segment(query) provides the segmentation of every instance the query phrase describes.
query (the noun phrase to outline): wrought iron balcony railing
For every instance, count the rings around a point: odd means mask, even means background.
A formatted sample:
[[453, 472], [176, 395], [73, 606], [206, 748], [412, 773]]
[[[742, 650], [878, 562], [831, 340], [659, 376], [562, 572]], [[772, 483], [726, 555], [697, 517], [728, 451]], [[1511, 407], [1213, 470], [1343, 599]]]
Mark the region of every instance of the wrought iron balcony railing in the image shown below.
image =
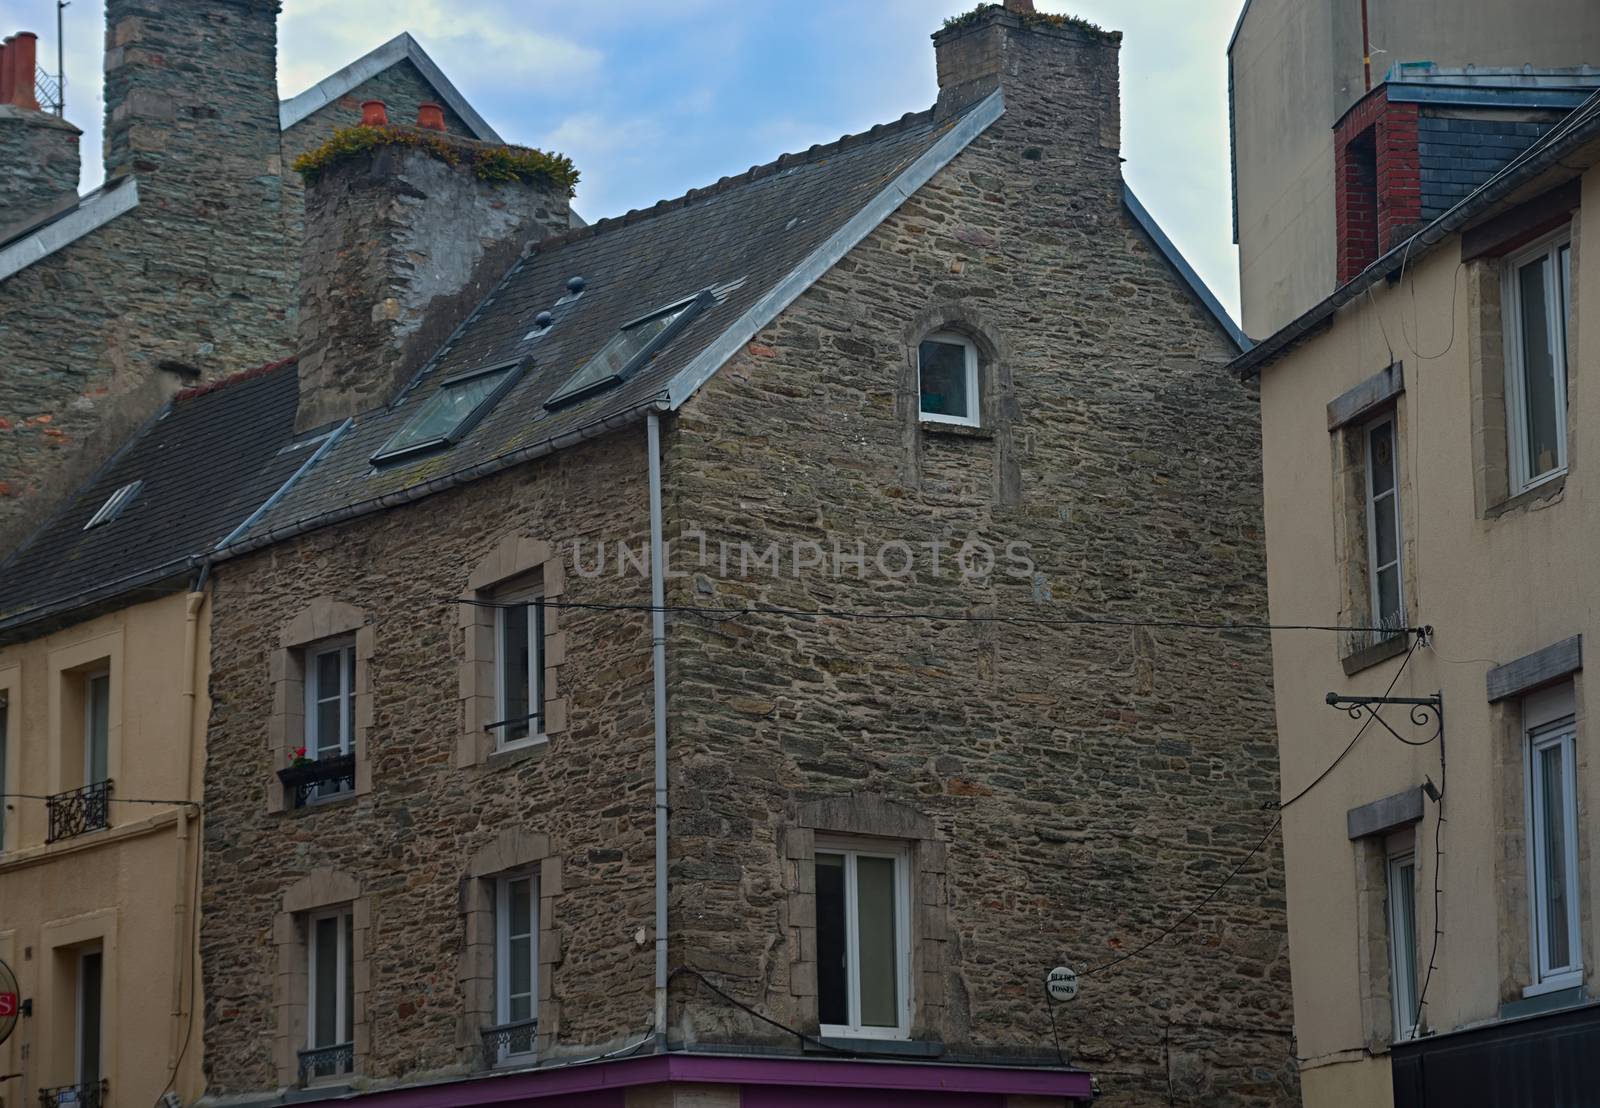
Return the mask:
[[280, 781], [292, 797], [294, 808], [302, 807], [311, 800], [329, 797], [353, 790], [356, 776], [355, 756], [353, 752], [286, 767], [277, 771]]
[[485, 1065], [492, 1067], [510, 1062], [531, 1060], [535, 1052], [538, 1022], [536, 1018], [486, 1028], [482, 1033], [483, 1052]]
[[41, 1108], [100, 1108], [110, 1085], [107, 1079], [102, 1078], [99, 1082], [39, 1089], [38, 1095]]
[[299, 1051], [299, 1078], [303, 1086], [320, 1079], [353, 1073], [354, 1051], [352, 1042]]
[[48, 831], [47, 842], [55, 842], [109, 827], [109, 796], [113, 787], [112, 780], [105, 780], [47, 797]]

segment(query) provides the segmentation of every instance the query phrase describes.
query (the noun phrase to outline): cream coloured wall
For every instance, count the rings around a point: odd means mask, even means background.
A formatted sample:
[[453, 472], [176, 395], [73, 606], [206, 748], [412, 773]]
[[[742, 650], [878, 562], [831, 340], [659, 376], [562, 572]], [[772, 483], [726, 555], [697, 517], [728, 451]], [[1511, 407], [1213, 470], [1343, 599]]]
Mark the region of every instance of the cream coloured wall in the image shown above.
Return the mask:
[[[1242, 323], [1248, 335], [1265, 338], [1333, 291], [1335, 278], [1332, 128], [1340, 116], [1365, 92], [1360, 35], [1361, 0], [1248, 0], [1231, 52]], [[1378, 84], [1395, 61], [1432, 61], [1440, 65], [1559, 67], [1600, 63], [1600, 6], [1589, 0], [1523, 0], [1518, 5], [1488, 0], [1365, 0], [1372, 45], [1372, 82]]]
[[[111, 804], [111, 828], [47, 844], [46, 804], [29, 796], [4, 800], [5, 837], [0, 856], [0, 958], [10, 964], [34, 1010], [0, 1049], [0, 1073], [21, 1075], [0, 1083], [6, 1105], [36, 1104], [39, 1089], [75, 1083], [75, 987], [78, 953], [99, 946], [104, 964], [103, 1074], [110, 1084], [106, 1108], [148, 1108], [170, 1084], [187, 1103], [203, 1092], [197, 925], [194, 910], [200, 824], [179, 804]], [[81, 713], [74, 704], [74, 675], [105, 665], [112, 674], [110, 774], [115, 799], [199, 800], [207, 717], [208, 611], [202, 600], [179, 592], [122, 609], [35, 639], [0, 647], [0, 688], [9, 703], [6, 790], [14, 794], [49, 795], [81, 784]]]
[[[1563, 491], [1546, 502], [1496, 515], [1480, 509], [1474, 481], [1481, 464], [1473, 433], [1474, 263], [1462, 265], [1458, 239], [1417, 261], [1400, 285], [1381, 284], [1336, 317], [1332, 326], [1264, 370], [1261, 383], [1269, 603], [1273, 622], [1327, 624], [1339, 617], [1342, 597], [1335, 522], [1342, 510], [1326, 410], [1328, 402], [1396, 359], [1404, 365], [1405, 391], [1398, 404], [1404, 552], [1410, 622], [1434, 627], [1433, 647], [1416, 650], [1392, 695], [1444, 694], [1448, 759], [1438, 952], [1425, 1006], [1428, 1027], [1442, 1032], [1496, 1017], [1500, 1002], [1518, 1000], [1528, 979], [1520, 778], [1495, 774], [1509, 745], [1520, 741], [1513, 712], [1487, 703], [1486, 670], [1581, 632], [1594, 641], [1600, 584], [1593, 571], [1594, 536], [1600, 533], [1600, 499], [1593, 485], [1600, 468], [1600, 326], [1582, 326], [1584, 319], [1600, 319], [1600, 248], [1585, 245], [1581, 216], [1575, 220], [1574, 344], [1569, 371], [1569, 469]], [[1296, 1029], [1307, 1106], [1388, 1103], [1386, 1044], [1370, 1041], [1362, 1020], [1356, 846], [1346, 835], [1347, 810], [1441, 777], [1438, 745], [1408, 748], [1373, 726], [1342, 764], [1283, 814]], [[1326, 692], [1381, 695], [1402, 666], [1398, 658], [1346, 677], [1339, 635], [1282, 631], [1274, 636], [1274, 676], [1284, 797], [1298, 793], [1334, 761], [1359, 724], [1323, 703]], [[1585, 964], [1591, 990], [1600, 945], [1590, 904], [1600, 885], [1600, 852], [1590, 849], [1586, 816], [1600, 810], [1600, 763], [1585, 716], [1586, 677], [1576, 675]], [[1419, 965], [1426, 969], [1432, 941], [1435, 808], [1430, 802], [1417, 829]], [[1600, 213], [1600, 170], [1590, 170], [1582, 184], [1585, 208]]]

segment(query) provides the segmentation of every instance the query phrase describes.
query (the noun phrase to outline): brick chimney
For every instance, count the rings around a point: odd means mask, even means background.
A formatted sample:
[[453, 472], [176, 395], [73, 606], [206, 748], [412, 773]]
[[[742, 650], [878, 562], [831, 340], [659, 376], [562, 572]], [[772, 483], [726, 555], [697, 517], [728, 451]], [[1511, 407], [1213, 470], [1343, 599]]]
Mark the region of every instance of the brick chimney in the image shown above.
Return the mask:
[[299, 304], [299, 402], [296, 430], [308, 430], [386, 403], [478, 303], [531, 242], [569, 227], [568, 189], [563, 185], [480, 179], [473, 160], [495, 146], [413, 128], [393, 133], [425, 137], [428, 144], [453, 147], [460, 159], [452, 166], [420, 146], [404, 143], [385, 144], [331, 163], [307, 183]]
[[1007, 0], [966, 15], [934, 34], [939, 92], [936, 113], [945, 117], [1003, 88], [1008, 131], [1019, 139], [1025, 134], [1029, 160], [1064, 159], [1078, 169], [1120, 177], [1120, 95], [1118, 61], [1122, 34], [1100, 30], [1078, 19], [1035, 12], [1031, 0]]
[[67, 204], [76, 195], [79, 173], [79, 129], [54, 114], [41, 111], [35, 96], [36, 35], [22, 31], [0, 42], [0, 240], [7, 238], [7, 229], [17, 229]]
[[1389, 101], [1387, 84], [1372, 89], [1335, 124], [1334, 141], [1335, 163], [1336, 281], [1343, 285], [1422, 224], [1418, 103]]

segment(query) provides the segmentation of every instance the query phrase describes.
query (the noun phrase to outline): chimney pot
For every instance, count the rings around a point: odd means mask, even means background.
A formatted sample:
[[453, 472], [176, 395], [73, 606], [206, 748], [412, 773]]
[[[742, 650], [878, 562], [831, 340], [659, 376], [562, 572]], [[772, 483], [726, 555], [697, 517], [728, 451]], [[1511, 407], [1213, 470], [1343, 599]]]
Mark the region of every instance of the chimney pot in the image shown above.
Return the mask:
[[12, 69], [14, 62], [14, 54], [11, 48], [15, 36], [7, 36], [0, 45], [0, 104], [10, 104], [12, 99], [12, 88], [13, 84]]
[[1035, 14], [1035, 9], [1033, 0], [1004, 0], [1004, 8], [1009, 12], [1017, 14]]
[[17, 32], [6, 52], [12, 75], [12, 85], [10, 102], [21, 108], [38, 111], [40, 107], [34, 95], [36, 64], [36, 50], [37, 36], [31, 32]]
[[420, 128], [438, 131], [446, 130], [442, 109], [439, 104], [430, 102], [419, 103], [417, 124]]
[[377, 99], [362, 101], [362, 116], [361, 125], [371, 127], [383, 127], [388, 125], [388, 120], [385, 102]]

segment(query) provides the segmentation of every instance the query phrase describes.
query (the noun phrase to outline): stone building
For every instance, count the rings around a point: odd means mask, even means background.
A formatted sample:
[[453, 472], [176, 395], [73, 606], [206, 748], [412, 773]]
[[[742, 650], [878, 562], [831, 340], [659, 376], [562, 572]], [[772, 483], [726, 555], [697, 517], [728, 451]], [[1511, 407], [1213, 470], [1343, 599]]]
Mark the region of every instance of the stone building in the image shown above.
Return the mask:
[[[295, 273], [300, 241], [300, 187], [288, 164], [338, 126], [356, 122], [364, 98], [385, 99], [401, 123], [415, 119], [419, 102], [438, 102], [448, 130], [481, 140], [499, 141], [409, 35], [402, 35], [280, 105], [276, 72], [276, 0], [107, 0], [106, 11], [104, 186], [79, 197], [78, 130], [39, 106], [33, 95], [33, 61], [0, 108], [0, 363], [0, 554], [9, 551], [175, 392], [238, 368], [281, 358], [292, 351]], [[30, 35], [13, 37], [31, 53]]]
[[[489, 186], [470, 170], [479, 148], [456, 141], [453, 167], [402, 141], [325, 165], [308, 191], [296, 439], [314, 458], [210, 557], [213, 579], [202, 940], [207, 1089], [218, 1102], [264, 1104], [347, 1091], [377, 1103], [794, 1104], [823, 1095], [853, 1104], [1036, 1104], [1088, 1099], [1095, 1081], [1109, 1103], [1289, 1104], [1297, 1100], [1279, 857], [1264, 807], [1279, 796], [1267, 641], [1245, 628], [1264, 616], [1255, 400], [1219, 370], [1238, 350], [1236, 331], [1121, 181], [1117, 35], [1014, 3], [980, 8], [935, 34], [940, 92], [934, 108], [594, 226], [569, 231], [559, 179]], [[341, 250], [389, 234], [454, 243], [489, 210], [508, 212], [499, 236], [535, 244], [501, 276], [493, 249], [426, 283], [394, 252]], [[1043, 982], [1060, 963], [1088, 973], [1075, 1003], [1052, 1004]], [[425, 192], [398, 227], [396, 197]]]

